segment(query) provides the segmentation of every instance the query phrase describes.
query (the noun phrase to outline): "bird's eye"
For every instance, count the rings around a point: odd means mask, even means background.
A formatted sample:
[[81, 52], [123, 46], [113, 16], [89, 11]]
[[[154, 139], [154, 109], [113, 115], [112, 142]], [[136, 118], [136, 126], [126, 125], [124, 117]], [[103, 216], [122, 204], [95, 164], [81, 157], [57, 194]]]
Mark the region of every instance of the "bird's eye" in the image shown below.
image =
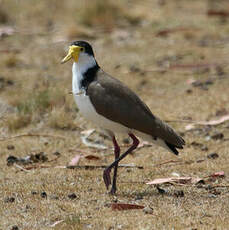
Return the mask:
[[84, 51], [84, 48], [82, 47], [81, 46], [80, 51]]

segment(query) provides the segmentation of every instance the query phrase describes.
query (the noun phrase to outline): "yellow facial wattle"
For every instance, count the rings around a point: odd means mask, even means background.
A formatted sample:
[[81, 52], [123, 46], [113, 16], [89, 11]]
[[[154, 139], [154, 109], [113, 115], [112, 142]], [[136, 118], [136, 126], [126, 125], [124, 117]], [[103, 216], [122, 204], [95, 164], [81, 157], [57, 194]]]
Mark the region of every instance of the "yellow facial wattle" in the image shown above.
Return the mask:
[[77, 62], [78, 62], [79, 55], [82, 48], [83, 47], [73, 45], [71, 46], [69, 46], [69, 50], [67, 55], [63, 58], [61, 62], [62, 64], [68, 61], [73, 58], [74, 61]]

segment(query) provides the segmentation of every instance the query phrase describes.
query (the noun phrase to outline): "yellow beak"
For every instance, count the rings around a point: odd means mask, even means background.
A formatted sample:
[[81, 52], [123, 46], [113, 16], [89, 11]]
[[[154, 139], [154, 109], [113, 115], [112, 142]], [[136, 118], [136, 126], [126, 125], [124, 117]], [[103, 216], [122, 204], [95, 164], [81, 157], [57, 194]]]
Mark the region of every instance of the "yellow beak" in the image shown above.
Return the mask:
[[62, 59], [61, 64], [65, 63], [71, 59], [74, 58], [72, 59], [76, 62], [78, 62], [79, 55], [82, 47], [73, 45], [71, 46], [69, 46], [69, 50], [67, 55]]

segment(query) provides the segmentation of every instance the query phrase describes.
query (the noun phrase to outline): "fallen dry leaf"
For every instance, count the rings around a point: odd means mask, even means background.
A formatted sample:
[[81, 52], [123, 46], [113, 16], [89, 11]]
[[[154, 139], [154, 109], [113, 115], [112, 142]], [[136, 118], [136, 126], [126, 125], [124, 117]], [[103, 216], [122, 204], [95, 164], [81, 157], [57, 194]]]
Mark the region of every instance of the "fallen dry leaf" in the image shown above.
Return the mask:
[[194, 31], [199, 30], [198, 28], [188, 27], [174, 27], [176, 28], [165, 29], [161, 30], [156, 33], [156, 36], [166, 36], [171, 33], [180, 32]]
[[224, 171], [218, 171], [220, 172], [216, 172], [210, 175], [210, 177], [224, 177], [225, 175]]
[[212, 16], [227, 17], [229, 17], [229, 11], [223, 10], [208, 10], [207, 13], [207, 15], [211, 17]]
[[86, 158], [88, 160], [100, 160], [100, 157], [92, 155], [88, 155], [83, 158]]
[[55, 222], [51, 225], [50, 226], [50, 227], [54, 227], [58, 224], [62, 223], [64, 220], [59, 220]]
[[11, 27], [7, 26], [2, 26], [4, 27], [0, 27], [0, 37], [7, 36], [9, 36], [15, 33], [15, 29]]
[[69, 163], [69, 166], [74, 166], [78, 164], [81, 157], [80, 155], [76, 155], [74, 158], [73, 157]]
[[186, 125], [185, 129], [188, 130], [190, 130], [194, 128], [196, 124], [197, 125], [209, 125], [211, 126], [218, 125], [228, 120], [229, 120], [229, 114], [228, 114], [224, 116], [223, 116], [218, 119], [207, 121], [198, 121], [194, 122], [191, 124]]
[[111, 206], [112, 210], [116, 210], [120, 211], [123, 210], [138, 209], [142, 209], [145, 207], [141, 205], [132, 204], [120, 203], [112, 203]]
[[201, 181], [202, 179], [203, 178], [193, 177], [171, 177], [167, 178], [161, 178], [155, 179], [152, 181], [145, 183], [151, 185], [155, 185], [167, 183], [171, 183], [184, 184], [195, 184]]

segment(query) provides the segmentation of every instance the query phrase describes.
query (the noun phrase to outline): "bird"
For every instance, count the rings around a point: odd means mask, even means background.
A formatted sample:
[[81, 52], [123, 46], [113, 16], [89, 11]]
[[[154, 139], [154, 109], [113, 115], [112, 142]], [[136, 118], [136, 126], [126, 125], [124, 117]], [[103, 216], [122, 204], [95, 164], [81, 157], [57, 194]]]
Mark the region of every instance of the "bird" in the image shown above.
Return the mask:
[[[122, 82], [103, 71], [97, 63], [92, 46], [87, 41], [75, 41], [70, 44], [68, 52], [61, 62], [62, 64], [72, 59], [73, 60], [72, 71], [72, 91], [75, 101], [80, 113], [89, 121], [93, 122], [97, 126], [106, 131], [111, 137], [114, 147], [114, 152], [115, 160], [103, 171], [103, 180], [108, 191], [111, 184], [112, 187], [109, 193], [113, 195], [117, 192], [117, 175], [118, 165], [121, 160], [138, 147], [139, 143], [139, 138], [163, 147], [176, 155], [179, 153], [177, 149], [182, 149], [185, 144], [185, 140], [174, 131], [170, 126], [154, 115], [146, 104], [129, 88]], [[116, 133], [123, 133], [128, 135], [132, 140], [132, 145], [124, 153], [120, 155], [120, 148], [116, 139]], [[113, 173], [112, 186], [111, 183], [111, 171], [113, 168]]]

